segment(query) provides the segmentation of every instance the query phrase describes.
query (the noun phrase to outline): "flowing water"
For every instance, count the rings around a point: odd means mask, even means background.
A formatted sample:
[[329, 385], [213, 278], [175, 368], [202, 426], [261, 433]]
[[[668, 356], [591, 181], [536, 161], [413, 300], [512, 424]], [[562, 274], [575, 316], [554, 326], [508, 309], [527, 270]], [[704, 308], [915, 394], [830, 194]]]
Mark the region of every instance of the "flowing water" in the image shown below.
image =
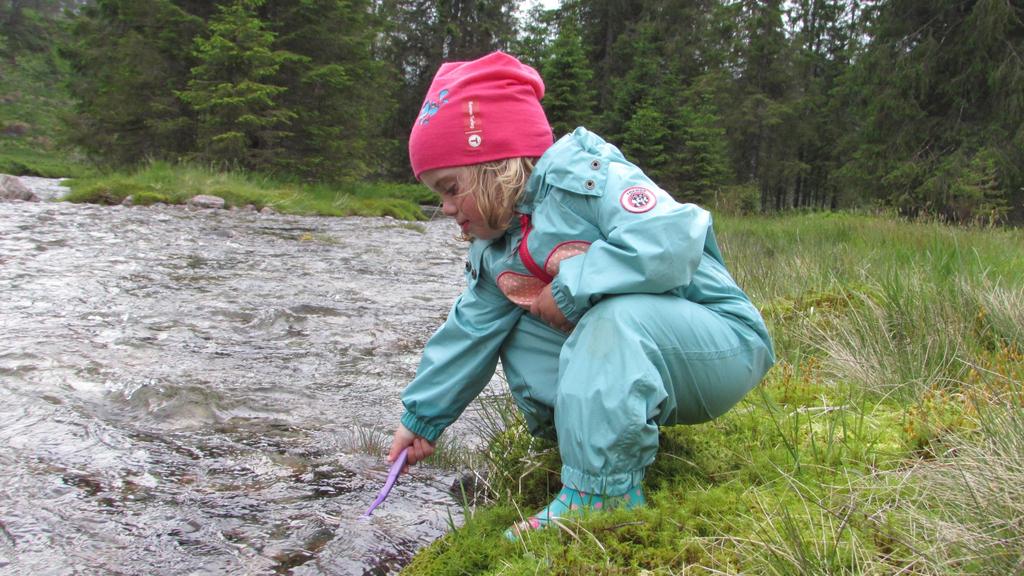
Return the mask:
[[[421, 467], [403, 478], [369, 521], [358, 520], [387, 477], [387, 463], [359, 446], [360, 430], [392, 430], [401, 412], [399, 393], [414, 373], [420, 349], [461, 289], [464, 249], [450, 220], [411, 226], [386, 218], [317, 218], [170, 207], [126, 208], [49, 202], [0, 204], [0, 574], [390, 574], [398, 571], [414, 552], [460, 521], [461, 506], [448, 489], [456, 473]], [[44, 197], [61, 193], [53, 181], [26, 179]]]

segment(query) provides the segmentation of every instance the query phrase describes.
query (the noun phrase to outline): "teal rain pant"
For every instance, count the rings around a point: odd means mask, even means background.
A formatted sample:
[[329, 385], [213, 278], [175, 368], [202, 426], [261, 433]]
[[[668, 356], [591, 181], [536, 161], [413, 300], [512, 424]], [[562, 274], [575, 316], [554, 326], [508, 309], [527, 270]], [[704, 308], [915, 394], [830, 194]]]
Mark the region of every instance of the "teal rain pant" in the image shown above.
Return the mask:
[[739, 321], [688, 300], [670, 295], [629, 294], [607, 297], [587, 312], [569, 336], [553, 329], [532, 316], [524, 314], [502, 346], [501, 361], [512, 393], [533, 435], [557, 439], [562, 461], [563, 485], [590, 493], [618, 495], [641, 483], [646, 469], [654, 460], [658, 446], [658, 425], [693, 424], [710, 420], [726, 412], [759, 382], [772, 363], [770, 350], [754, 331]]

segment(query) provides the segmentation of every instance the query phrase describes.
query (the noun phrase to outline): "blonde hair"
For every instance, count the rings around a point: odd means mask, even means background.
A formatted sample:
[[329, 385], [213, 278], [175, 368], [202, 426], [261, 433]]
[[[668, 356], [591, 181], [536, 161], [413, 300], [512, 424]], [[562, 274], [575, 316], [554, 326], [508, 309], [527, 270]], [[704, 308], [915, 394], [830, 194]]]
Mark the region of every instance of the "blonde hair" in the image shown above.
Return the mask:
[[[474, 195], [479, 210], [489, 228], [496, 230], [508, 229], [514, 215], [514, 209], [521, 197], [536, 162], [535, 158], [516, 157], [468, 166], [459, 181], [461, 193]], [[470, 239], [464, 235], [464, 239]]]

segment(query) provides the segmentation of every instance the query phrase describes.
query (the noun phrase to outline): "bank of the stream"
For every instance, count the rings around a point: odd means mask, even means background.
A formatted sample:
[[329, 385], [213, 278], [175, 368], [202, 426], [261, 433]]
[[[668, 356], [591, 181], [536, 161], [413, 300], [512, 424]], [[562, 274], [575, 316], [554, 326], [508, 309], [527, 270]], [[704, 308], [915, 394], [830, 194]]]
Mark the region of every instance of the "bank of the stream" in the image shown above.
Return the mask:
[[557, 488], [558, 455], [549, 447], [531, 443], [520, 425], [494, 437], [489, 450], [494, 505], [469, 512], [470, 520], [420, 553], [403, 573], [414, 575], [477, 574], [874, 574], [1018, 574], [1024, 555], [1024, 467], [1024, 242], [1021, 231], [961, 228], [845, 214], [814, 214], [776, 218], [719, 218], [717, 226], [725, 255], [739, 281], [761, 306], [775, 337], [780, 361], [763, 384], [727, 416], [703, 425], [663, 429], [661, 453], [645, 481], [650, 505], [643, 511], [598, 514], [509, 543], [501, 535], [508, 525], [542, 506]]
[[387, 216], [412, 221], [426, 219], [421, 206], [437, 204], [436, 196], [423, 185], [363, 182], [344, 185], [288, 183], [243, 172], [219, 171], [191, 165], [177, 165], [161, 162], [153, 162], [134, 171], [126, 172], [101, 173], [69, 179], [64, 184], [72, 190], [65, 199], [74, 202], [115, 205], [127, 202], [137, 206], [160, 204], [184, 204], [195, 195], [209, 195], [224, 199], [226, 208], [252, 207], [258, 210], [267, 207], [283, 214], [337, 216]]

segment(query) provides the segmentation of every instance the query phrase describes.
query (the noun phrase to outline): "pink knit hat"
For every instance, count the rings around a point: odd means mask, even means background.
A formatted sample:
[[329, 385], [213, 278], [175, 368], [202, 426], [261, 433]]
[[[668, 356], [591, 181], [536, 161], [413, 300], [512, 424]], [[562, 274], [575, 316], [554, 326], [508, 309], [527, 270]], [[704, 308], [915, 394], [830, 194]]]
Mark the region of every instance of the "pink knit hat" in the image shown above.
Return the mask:
[[543, 81], [537, 71], [505, 53], [495, 52], [473, 61], [444, 63], [435, 76], [410, 134], [409, 153], [412, 168], [417, 180], [423, 172], [432, 169], [468, 165], [515, 157], [540, 157], [553, 143], [552, 131], [540, 103], [544, 93]]

